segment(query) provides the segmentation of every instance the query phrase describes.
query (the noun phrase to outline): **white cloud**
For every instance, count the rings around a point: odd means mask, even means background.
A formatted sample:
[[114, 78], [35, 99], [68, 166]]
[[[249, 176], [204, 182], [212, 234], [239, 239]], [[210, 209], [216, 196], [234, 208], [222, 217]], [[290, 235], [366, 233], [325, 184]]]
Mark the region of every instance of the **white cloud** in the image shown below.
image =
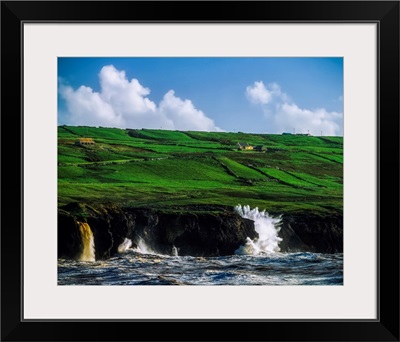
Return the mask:
[[256, 81], [253, 86], [248, 86], [246, 89], [246, 94], [249, 100], [254, 103], [265, 104], [269, 103], [272, 99], [272, 95], [271, 92], [266, 89], [262, 81], [258, 82]]
[[103, 100], [99, 93], [93, 91], [90, 87], [82, 86], [75, 90], [71, 86], [60, 85], [60, 92], [62, 96], [66, 101], [69, 120], [72, 124], [81, 125], [91, 125], [100, 120], [102, 126], [111, 124], [119, 127], [122, 123], [122, 117], [115, 112], [111, 105]]
[[341, 123], [343, 117], [342, 113], [333, 112], [329, 112], [322, 108], [314, 110], [302, 109], [295, 104], [282, 103], [284, 104], [277, 106], [276, 114], [274, 116], [274, 121], [275, 127], [282, 131], [292, 132], [294, 127], [297, 133], [309, 133], [313, 135], [320, 135], [321, 133], [328, 136], [335, 135], [342, 135]]
[[246, 88], [246, 95], [250, 102], [261, 104], [263, 108], [265, 116], [268, 122], [268, 131], [273, 131], [278, 133], [286, 131], [292, 133], [294, 128], [297, 133], [309, 133], [313, 135], [320, 135], [322, 130], [323, 135], [343, 135], [343, 114], [338, 112], [328, 112], [325, 108], [312, 109], [314, 110], [301, 108], [291, 101], [288, 95], [283, 92], [278, 84], [272, 83], [265, 87], [262, 81], [256, 82], [253, 85]]
[[164, 95], [163, 99], [160, 103], [159, 108], [159, 112], [172, 120], [176, 124], [174, 125], [179, 125], [179, 130], [196, 130], [217, 131], [221, 131], [221, 129], [215, 126], [213, 120], [209, 118], [201, 111], [196, 109], [193, 104], [190, 100], [183, 100], [178, 97], [176, 97], [174, 91], [170, 90]]
[[137, 79], [133, 79], [129, 82], [127, 79], [124, 71], [119, 71], [112, 66], [106, 66], [101, 69], [99, 76], [102, 93], [101, 95], [103, 99], [113, 107], [117, 112], [129, 114], [128, 112], [133, 113], [140, 113], [155, 112], [156, 108], [155, 103], [149, 100], [146, 96], [150, 94], [150, 90], [142, 86]]
[[66, 103], [67, 112], [64, 124], [118, 127], [123, 128], [157, 128], [181, 130], [200, 130], [217, 131], [221, 130], [214, 123], [212, 119], [208, 118], [204, 113], [196, 108], [190, 100], [183, 100], [176, 96], [172, 90], [168, 92], [158, 106], [147, 97], [150, 93], [150, 89], [142, 86], [137, 79], [128, 80], [124, 71], [119, 71], [114, 66], [110, 65], [102, 68], [99, 74], [100, 92], [96, 92], [89, 87], [83, 85], [75, 90], [70, 86], [60, 83], [59, 90]]
[[277, 99], [281, 99], [289, 102], [289, 97], [284, 93], [281, 90], [280, 86], [276, 83], [270, 83], [266, 87], [262, 81], [255, 81], [253, 85], [246, 88], [246, 95], [250, 102], [257, 104], [264, 104], [262, 105], [268, 104]]

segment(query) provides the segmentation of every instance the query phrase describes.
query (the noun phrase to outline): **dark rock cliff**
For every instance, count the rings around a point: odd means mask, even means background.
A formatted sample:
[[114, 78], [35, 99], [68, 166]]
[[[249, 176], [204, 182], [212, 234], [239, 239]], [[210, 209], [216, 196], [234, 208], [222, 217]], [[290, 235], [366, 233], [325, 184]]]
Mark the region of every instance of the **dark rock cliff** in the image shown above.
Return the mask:
[[[72, 203], [58, 210], [58, 256], [62, 258], [75, 258], [80, 254], [82, 247], [78, 221], [88, 223], [93, 233], [95, 246], [96, 259], [104, 259], [117, 254], [118, 246], [127, 238], [132, 240], [134, 246], [143, 243], [155, 253], [172, 255], [174, 246], [178, 251], [180, 256], [220, 256], [234, 254], [235, 250], [245, 243], [247, 237], [254, 239], [258, 237], [253, 221], [242, 217], [231, 208], [225, 207], [209, 207], [205, 208], [193, 207], [182, 210], [159, 210], [142, 208], [122, 207], [111, 205], [99, 205], [93, 206], [84, 204]], [[323, 217], [300, 215], [283, 215], [280, 227], [279, 235], [283, 240], [280, 244], [281, 251], [306, 251], [326, 253], [343, 252], [343, 221], [341, 216]]]
[[253, 221], [241, 217], [232, 210], [224, 210], [217, 213], [201, 211], [181, 212], [166, 212], [150, 209], [126, 208], [114, 206], [93, 206], [78, 204], [71, 204], [58, 210], [58, 257], [71, 258], [78, 256], [82, 248], [79, 230], [78, 221], [87, 222], [92, 230], [94, 236], [96, 259], [103, 259], [114, 255], [125, 238], [132, 240], [133, 244], [137, 246], [142, 242], [153, 251], [160, 254], [171, 254], [174, 246], [178, 249], [180, 256], [190, 255], [195, 256], [218, 256], [234, 254], [235, 250], [245, 243], [247, 237], [257, 238], [258, 234], [254, 229]]
[[343, 218], [341, 215], [333, 214], [327, 217], [323, 217], [311, 214], [296, 214], [286, 215], [286, 214], [282, 216], [281, 228], [279, 235], [282, 239], [280, 246], [281, 250], [289, 252], [302, 251], [325, 253], [343, 253]]

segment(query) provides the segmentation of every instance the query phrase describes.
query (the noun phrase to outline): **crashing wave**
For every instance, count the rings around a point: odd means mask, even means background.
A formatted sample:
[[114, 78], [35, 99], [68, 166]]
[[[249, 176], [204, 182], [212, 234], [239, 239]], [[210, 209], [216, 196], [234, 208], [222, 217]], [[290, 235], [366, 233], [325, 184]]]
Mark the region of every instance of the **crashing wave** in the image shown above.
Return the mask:
[[257, 207], [252, 209], [247, 205], [243, 206], [237, 205], [234, 210], [242, 217], [254, 221], [255, 230], [259, 235], [259, 237], [253, 240], [248, 237], [247, 238], [245, 245], [239, 247], [235, 252], [235, 254], [242, 255], [256, 255], [264, 253], [275, 253], [280, 251], [279, 244], [283, 239], [278, 236], [279, 228], [279, 223], [281, 222], [281, 218], [274, 218], [269, 216], [269, 214], [264, 211], [259, 211]]

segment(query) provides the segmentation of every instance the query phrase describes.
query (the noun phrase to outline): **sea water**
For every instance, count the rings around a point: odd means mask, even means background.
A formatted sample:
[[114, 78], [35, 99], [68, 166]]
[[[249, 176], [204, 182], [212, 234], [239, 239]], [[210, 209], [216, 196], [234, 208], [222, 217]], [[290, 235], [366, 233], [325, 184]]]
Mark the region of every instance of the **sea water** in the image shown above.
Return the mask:
[[60, 259], [58, 263], [58, 285], [65, 285], [343, 285], [343, 254], [291, 253], [278, 253], [271, 255], [236, 255], [220, 257], [191, 257], [167, 256], [151, 254], [143, 254], [132, 250], [104, 261], [86, 262]]
[[96, 260], [90, 258], [75, 260], [58, 259], [58, 285], [65, 285], [343, 285], [343, 253], [327, 254], [303, 252], [289, 253], [282, 253], [278, 245], [282, 240], [279, 236], [279, 224], [280, 218], [272, 218], [266, 212], [239, 205], [235, 209], [241, 216], [252, 220], [259, 237], [253, 240], [248, 237], [245, 244], [237, 249], [234, 255], [214, 257], [179, 256], [179, 248], [173, 246], [171, 255], [162, 255], [154, 253], [146, 244], [145, 240], [140, 240], [134, 249], [130, 240], [126, 238], [118, 248], [118, 255], [106, 260]]

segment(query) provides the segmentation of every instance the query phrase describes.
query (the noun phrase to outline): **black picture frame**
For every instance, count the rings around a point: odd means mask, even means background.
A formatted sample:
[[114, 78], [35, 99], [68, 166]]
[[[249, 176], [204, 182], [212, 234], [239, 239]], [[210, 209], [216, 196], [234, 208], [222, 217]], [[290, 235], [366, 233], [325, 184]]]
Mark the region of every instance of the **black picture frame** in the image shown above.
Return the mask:
[[[183, 1], [2, 1], [1, 6], [1, 195], [1, 341], [210, 341], [399, 341], [399, 1]], [[22, 110], [22, 26], [24, 22], [59, 22], [63, 21], [90, 22], [140, 21], [149, 22], [272, 22], [346, 22], [351, 23], [376, 22], [379, 28], [378, 47], [378, 163], [378, 220], [377, 224], [378, 240], [378, 320], [325, 320], [321, 319], [287, 320], [167, 320], [120, 321], [82, 320], [63, 321], [51, 320], [24, 321], [22, 309], [22, 271], [23, 180], [22, 146], [23, 131]]]

